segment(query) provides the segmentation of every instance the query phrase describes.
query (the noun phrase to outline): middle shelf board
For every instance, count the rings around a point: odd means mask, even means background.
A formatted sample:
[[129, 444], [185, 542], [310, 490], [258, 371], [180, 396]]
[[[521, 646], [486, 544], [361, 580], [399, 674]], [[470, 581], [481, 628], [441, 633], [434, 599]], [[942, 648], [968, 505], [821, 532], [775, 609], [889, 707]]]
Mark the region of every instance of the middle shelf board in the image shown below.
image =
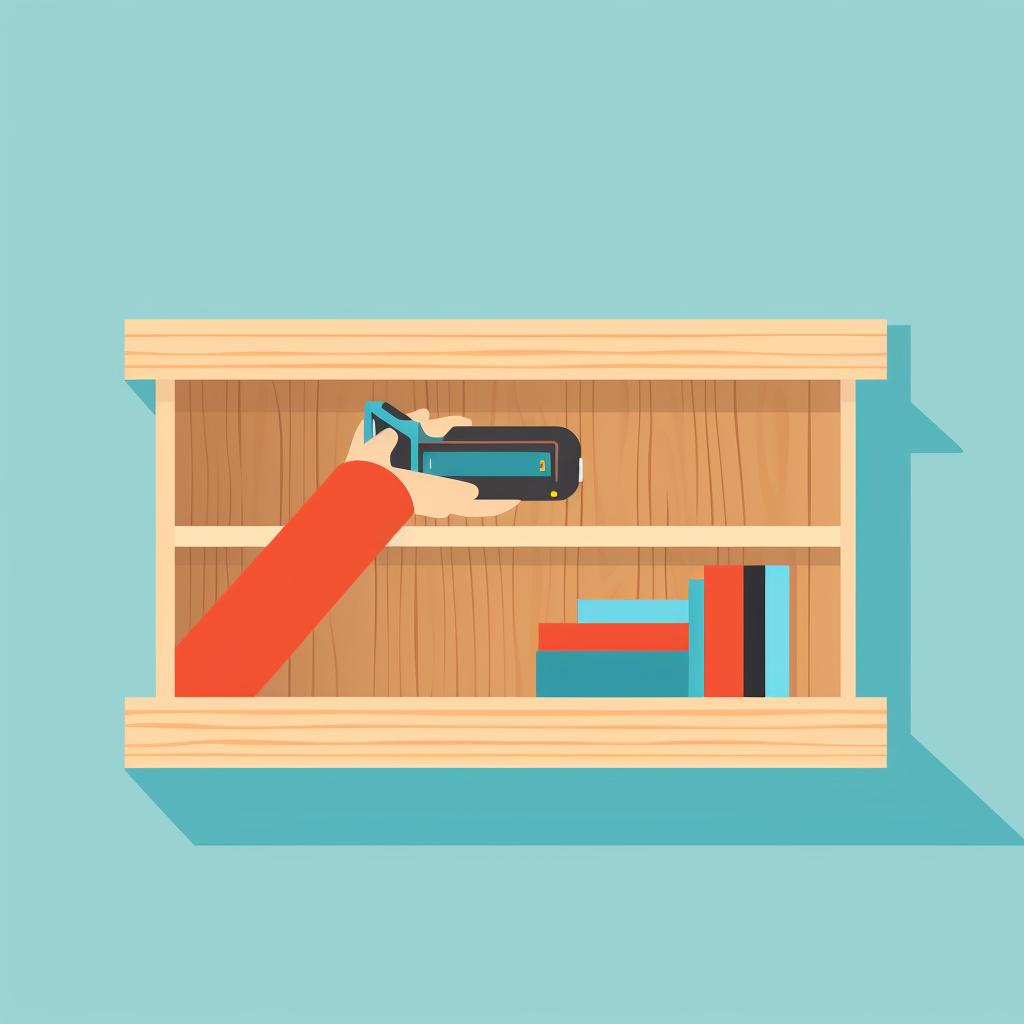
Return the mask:
[[[401, 529], [390, 542], [389, 547], [446, 548], [726, 548], [839, 548], [841, 527], [832, 525], [651, 526], [460, 526], [408, 526]], [[174, 545], [179, 548], [253, 548], [266, 546], [282, 528], [278, 525], [200, 526], [178, 526], [174, 530]]]

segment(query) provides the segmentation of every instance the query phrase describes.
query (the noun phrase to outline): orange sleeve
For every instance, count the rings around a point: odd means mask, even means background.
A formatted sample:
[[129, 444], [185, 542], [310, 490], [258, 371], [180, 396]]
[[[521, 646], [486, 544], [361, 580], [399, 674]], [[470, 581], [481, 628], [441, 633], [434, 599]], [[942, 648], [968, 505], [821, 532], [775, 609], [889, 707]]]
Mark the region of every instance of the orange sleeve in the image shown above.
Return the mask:
[[339, 465], [233, 584], [221, 596], [176, 647], [175, 691], [178, 696], [255, 696], [414, 512], [411, 497], [396, 476], [374, 463], [355, 461]]

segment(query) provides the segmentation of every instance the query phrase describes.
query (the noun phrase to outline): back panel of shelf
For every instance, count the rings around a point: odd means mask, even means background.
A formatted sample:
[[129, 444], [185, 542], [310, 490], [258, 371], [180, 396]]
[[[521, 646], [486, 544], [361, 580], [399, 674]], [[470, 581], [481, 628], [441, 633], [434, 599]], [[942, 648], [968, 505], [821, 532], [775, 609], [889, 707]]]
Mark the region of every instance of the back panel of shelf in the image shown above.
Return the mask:
[[832, 525], [839, 522], [839, 382], [686, 381], [561, 382], [477, 381], [404, 382], [292, 381], [270, 382], [200, 381], [177, 383], [176, 448], [176, 520], [179, 525], [264, 525], [285, 522], [345, 456], [366, 399], [383, 399], [403, 409], [429, 408], [435, 416], [463, 414], [480, 424], [556, 424], [570, 427], [582, 440], [586, 473], [585, 485], [569, 502], [527, 503], [491, 522], [520, 525]]
[[[382, 553], [262, 691], [262, 696], [533, 696], [538, 621], [574, 621], [576, 598], [686, 598], [690, 579], [702, 577], [705, 564], [780, 563], [793, 565], [791, 601], [791, 674], [793, 696], [837, 696], [839, 692], [839, 553], [833, 549], [466, 549], [391, 549]], [[176, 620], [179, 639], [250, 562], [259, 549], [179, 549], [176, 558]]]
[[[277, 382], [195, 381], [176, 383], [176, 522], [180, 525], [266, 525], [286, 521], [345, 455], [366, 399], [385, 399], [408, 410], [425, 407], [436, 415], [465, 414], [478, 423], [555, 423], [574, 429], [583, 445], [587, 476], [580, 492], [566, 503], [527, 503], [493, 522], [515, 525], [830, 525], [839, 522], [839, 384], [835, 382], [682, 381], [566, 382]], [[573, 620], [576, 597], [683, 598], [706, 564], [785, 563], [793, 565], [791, 674], [794, 696], [836, 696], [839, 692], [839, 552], [835, 549], [573, 549], [410, 548], [385, 550], [268, 684], [264, 696], [529, 696], [533, 694], [537, 622]], [[181, 548], [175, 554], [175, 631], [179, 639], [258, 553], [258, 548]]]

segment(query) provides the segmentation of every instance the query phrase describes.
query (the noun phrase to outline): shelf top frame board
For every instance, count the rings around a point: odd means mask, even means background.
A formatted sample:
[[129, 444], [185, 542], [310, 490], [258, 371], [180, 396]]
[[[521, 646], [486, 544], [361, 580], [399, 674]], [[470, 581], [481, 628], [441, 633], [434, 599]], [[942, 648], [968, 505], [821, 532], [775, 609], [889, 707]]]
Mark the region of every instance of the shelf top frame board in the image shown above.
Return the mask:
[[886, 320], [125, 320], [125, 375], [127, 379], [328, 380], [685, 380], [833, 380], [884, 379], [886, 375]]

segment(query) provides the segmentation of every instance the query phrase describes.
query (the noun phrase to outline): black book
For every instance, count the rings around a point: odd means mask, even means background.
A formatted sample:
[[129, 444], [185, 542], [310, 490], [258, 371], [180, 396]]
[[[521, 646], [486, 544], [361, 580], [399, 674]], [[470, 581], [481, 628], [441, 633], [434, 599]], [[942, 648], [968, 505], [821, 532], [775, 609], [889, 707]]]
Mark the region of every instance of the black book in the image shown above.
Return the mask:
[[743, 691], [745, 697], [765, 697], [765, 566], [744, 566], [743, 593], [744, 651]]

